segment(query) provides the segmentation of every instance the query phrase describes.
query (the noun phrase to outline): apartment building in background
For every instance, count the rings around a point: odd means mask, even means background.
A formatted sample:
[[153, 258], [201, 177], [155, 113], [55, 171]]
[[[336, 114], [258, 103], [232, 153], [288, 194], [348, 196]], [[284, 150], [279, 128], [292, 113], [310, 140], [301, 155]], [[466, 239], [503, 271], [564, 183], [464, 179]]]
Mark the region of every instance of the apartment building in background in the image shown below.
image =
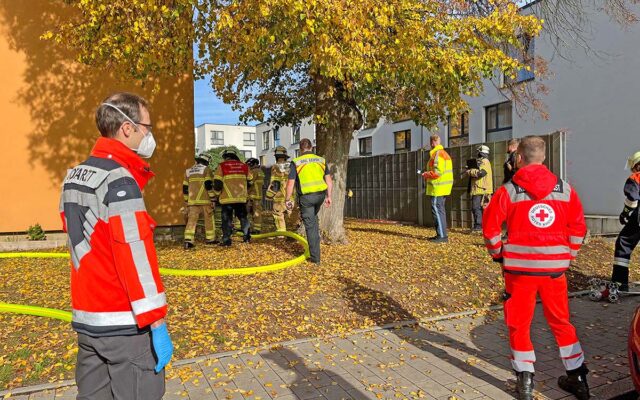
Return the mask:
[[237, 147], [244, 156], [246, 158], [256, 157], [256, 127], [252, 126], [204, 123], [195, 128], [195, 134], [196, 154], [216, 147], [233, 146]]

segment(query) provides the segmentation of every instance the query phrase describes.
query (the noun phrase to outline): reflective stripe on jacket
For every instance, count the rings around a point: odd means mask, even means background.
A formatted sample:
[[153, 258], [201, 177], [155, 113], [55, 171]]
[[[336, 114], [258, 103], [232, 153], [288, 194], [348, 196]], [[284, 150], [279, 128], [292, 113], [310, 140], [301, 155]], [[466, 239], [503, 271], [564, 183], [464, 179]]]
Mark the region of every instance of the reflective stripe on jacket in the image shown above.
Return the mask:
[[246, 203], [248, 198], [248, 185], [253, 182], [253, 176], [247, 165], [238, 160], [228, 160], [219, 164], [214, 176], [214, 181], [218, 181], [222, 182], [223, 188], [216, 194], [219, 194], [219, 204]]
[[[571, 260], [576, 257], [586, 233], [586, 227], [581, 202], [575, 190], [566, 182], [553, 176], [558, 181], [551, 192], [542, 199], [535, 199], [524, 189], [512, 181], [500, 187], [485, 210], [483, 216], [483, 232], [486, 245], [491, 256], [497, 259], [503, 258], [503, 269], [507, 272], [528, 275], [552, 275], [564, 272], [570, 265]], [[505, 221], [507, 226], [508, 243], [502, 243], [502, 226]], [[541, 166], [531, 172], [541, 175], [552, 173]]]
[[211, 171], [207, 166], [200, 164], [197, 164], [186, 170], [183, 185], [187, 189], [187, 193], [184, 197], [188, 205], [206, 205], [211, 203], [211, 198], [214, 197], [213, 186], [213, 179]]
[[304, 154], [294, 159], [293, 162], [296, 166], [296, 170], [300, 185], [301, 194], [306, 194], [320, 192], [327, 190], [328, 187], [324, 179], [326, 166], [326, 162], [324, 158], [311, 153]]
[[153, 235], [156, 224], [146, 211], [141, 190], [153, 175], [145, 162], [123, 144], [113, 139], [99, 138], [89, 159], [68, 172], [63, 184], [60, 206], [63, 229], [68, 235], [68, 244], [71, 255], [71, 279], [72, 325], [75, 331], [94, 336], [108, 336], [137, 334], [154, 322], [165, 317], [167, 310], [164, 288], [159, 273]]
[[454, 179], [452, 161], [449, 155], [444, 149], [442, 145], [438, 145], [430, 151], [430, 159], [427, 166], [427, 173], [425, 177], [426, 181], [426, 196], [447, 196], [451, 194]]
[[249, 199], [256, 200], [262, 200], [263, 194], [263, 187], [265, 175], [261, 167], [257, 167], [250, 170], [253, 177], [253, 185], [249, 189]]

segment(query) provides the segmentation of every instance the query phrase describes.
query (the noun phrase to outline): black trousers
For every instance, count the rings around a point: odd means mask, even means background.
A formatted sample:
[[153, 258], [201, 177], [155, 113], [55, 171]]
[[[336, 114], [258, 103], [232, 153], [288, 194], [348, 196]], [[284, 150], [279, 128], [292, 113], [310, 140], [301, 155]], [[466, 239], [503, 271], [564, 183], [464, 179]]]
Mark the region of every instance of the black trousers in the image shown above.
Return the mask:
[[246, 203], [234, 203], [230, 204], [225, 204], [221, 206], [221, 221], [223, 234], [222, 241], [225, 242], [231, 239], [233, 224], [233, 216], [237, 217], [240, 221], [242, 232], [246, 238], [249, 234], [250, 224], [248, 220], [248, 215], [246, 205]]
[[640, 225], [639, 220], [638, 211], [636, 208], [629, 217], [629, 222], [625, 225], [619, 234], [616, 241], [615, 246], [613, 268], [611, 281], [623, 284], [628, 284], [629, 270], [630, 260], [633, 252], [640, 240]]
[[301, 195], [299, 198], [299, 203], [302, 221], [304, 225], [310, 253], [310, 261], [316, 263], [320, 263], [320, 237], [318, 217], [317, 216], [324, 202], [326, 196], [326, 192], [318, 192]]
[[482, 203], [483, 195], [472, 195], [472, 203], [473, 225], [473, 229], [482, 229], [482, 218], [483, 212]]

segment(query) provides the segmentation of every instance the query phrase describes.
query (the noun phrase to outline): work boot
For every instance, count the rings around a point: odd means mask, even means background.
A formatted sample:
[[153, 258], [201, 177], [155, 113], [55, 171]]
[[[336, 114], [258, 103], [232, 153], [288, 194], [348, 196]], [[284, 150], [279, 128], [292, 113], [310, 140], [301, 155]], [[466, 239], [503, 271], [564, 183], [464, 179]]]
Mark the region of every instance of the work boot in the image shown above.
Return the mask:
[[251, 235], [249, 234], [243, 236], [243, 243], [247, 243], [251, 241]]
[[195, 245], [193, 243], [186, 241], [184, 243], [184, 250], [189, 250], [194, 249]]
[[219, 246], [224, 247], [229, 247], [233, 244], [232, 243], [231, 239], [227, 239], [220, 242]]
[[448, 237], [438, 237], [429, 241], [431, 241], [433, 243], [448, 243]]
[[517, 379], [516, 386], [517, 398], [520, 400], [533, 400], [534, 398], [533, 394], [534, 380], [533, 382], [534, 373], [526, 371], [521, 372], [516, 372]]
[[587, 366], [583, 365], [576, 369], [567, 371], [567, 375], [558, 377], [558, 386], [564, 390], [573, 394], [580, 400], [586, 400], [590, 398], [589, 388], [586, 377], [588, 371]]
[[205, 243], [207, 245], [214, 245], [220, 243], [219, 241], [214, 239], [215, 240], [206, 240]]

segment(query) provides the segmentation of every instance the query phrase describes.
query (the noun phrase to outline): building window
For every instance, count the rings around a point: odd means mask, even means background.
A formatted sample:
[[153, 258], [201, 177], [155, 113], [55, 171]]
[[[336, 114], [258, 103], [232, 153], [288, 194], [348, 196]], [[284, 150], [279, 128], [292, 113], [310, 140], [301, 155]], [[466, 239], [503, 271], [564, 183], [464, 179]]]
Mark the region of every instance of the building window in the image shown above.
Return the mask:
[[503, 103], [487, 107], [486, 108], [486, 138], [488, 142], [494, 142], [512, 139], [512, 106], [511, 102], [505, 102]]
[[265, 166], [266, 162], [267, 161], [266, 156], [262, 155], [261, 157], [260, 155], [260, 164], [263, 166]]
[[252, 156], [252, 151], [250, 150], [242, 150], [242, 152], [244, 156], [245, 160], [251, 158]]
[[404, 130], [402, 131], [394, 132], [395, 146], [395, 153], [401, 152], [410, 151], [411, 147], [411, 130]]
[[273, 137], [274, 135], [274, 145], [275, 147], [280, 146], [280, 134], [279, 127], [275, 127], [274, 130]]
[[368, 156], [372, 154], [372, 137], [368, 137], [364, 138], [360, 138], [359, 141], [359, 155], [362, 156]]
[[262, 133], [263, 144], [262, 149], [263, 150], [268, 150], [270, 147], [270, 131], [268, 130]]
[[243, 135], [243, 141], [245, 146], [254, 146], [256, 145], [255, 140], [256, 140], [256, 136], [255, 132], [244, 132]]
[[296, 144], [300, 142], [300, 125], [299, 125], [292, 127], [292, 137], [291, 142], [292, 144]]
[[504, 82], [506, 85], [523, 82], [535, 79], [535, 38], [525, 35], [523, 35], [518, 37], [521, 47], [512, 46], [509, 51], [509, 56], [517, 60], [524, 66], [514, 74], [509, 76], [507, 75], [504, 76]]
[[299, 149], [295, 149], [294, 152], [294, 158], [296, 158], [300, 156], [300, 151]]
[[211, 131], [211, 145], [217, 146], [218, 145], [224, 145], [224, 132], [222, 131]]
[[469, 112], [462, 112], [464, 113], [453, 115], [449, 115], [447, 120], [448, 136], [448, 146], [460, 146], [469, 144]]

